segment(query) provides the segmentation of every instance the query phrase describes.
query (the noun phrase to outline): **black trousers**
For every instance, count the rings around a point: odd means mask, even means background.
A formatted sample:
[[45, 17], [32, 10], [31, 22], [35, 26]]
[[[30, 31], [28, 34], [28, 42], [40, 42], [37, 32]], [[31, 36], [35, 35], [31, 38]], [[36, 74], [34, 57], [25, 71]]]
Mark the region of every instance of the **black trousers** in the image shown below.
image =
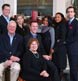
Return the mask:
[[47, 65], [48, 69], [48, 71], [52, 80], [53, 81], [60, 81], [60, 80], [57, 69], [53, 62], [49, 60], [46, 60]]
[[70, 68], [70, 81], [78, 81], [78, 43], [77, 42], [69, 45], [67, 45], [68, 56]]

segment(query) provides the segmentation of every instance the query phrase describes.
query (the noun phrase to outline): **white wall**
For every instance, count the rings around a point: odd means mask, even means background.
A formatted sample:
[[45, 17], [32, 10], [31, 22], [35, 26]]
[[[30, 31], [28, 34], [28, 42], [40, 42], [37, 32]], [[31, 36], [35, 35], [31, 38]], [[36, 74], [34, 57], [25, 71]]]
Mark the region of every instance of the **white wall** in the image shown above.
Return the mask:
[[54, 17], [55, 13], [60, 12], [64, 14], [65, 16], [66, 5], [65, 4], [66, 0], [53, 0], [53, 15]]
[[[71, 5], [71, 0], [53, 0], [53, 16], [54, 16], [56, 12], [60, 12], [64, 14], [65, 15], [66, 8], [70, 5]], [[2, 9], [1, 11], [1, 6], [5, 3], [9, 3], [11, 6], [11, 14], [9, 15], [13, 16], [11, 15], [16, 15], [17, 11], [17, 0], [0, 0], [0, 15], [1, 13]]]
[[60, 12], [64, 14], [66, 17], [66, 8], [72, 4], [72, 0], [53, 0], [53, 15], [54, 17], [55, 13]]
[[0, 16], [2, 13], [2, 6], [4, 2], [4, 0], [0, 0]]

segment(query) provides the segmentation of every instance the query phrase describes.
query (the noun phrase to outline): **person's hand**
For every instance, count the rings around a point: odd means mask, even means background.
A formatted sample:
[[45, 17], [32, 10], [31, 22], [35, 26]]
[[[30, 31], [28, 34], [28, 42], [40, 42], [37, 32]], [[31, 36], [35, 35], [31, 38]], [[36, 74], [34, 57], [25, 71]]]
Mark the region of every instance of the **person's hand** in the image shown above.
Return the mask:
[[52, 55], [49, 55], [49, 60], [52, 60]]
[[15, 61], [19, 62], [20, 60], [21, 59], [15, 56], [11, 56], [10, 59], [11, 60], [14, 62], [17, 62]]
[[43, 58], [47, 60], [51, 60], [52, 58], [52, 56], [48, 55], [43, 55]]
[[49, 73], [48, 75], [47, 70], [46, 72], [45, 70], [41, 72], [40, 75], [41, 76], [45, 77], [49, 77]]
[[11, 66], [12, 62], [13, 64], [12, 60], [8, 60], [6, 61], [5, 61], [4, 65], [5, 69], [6, 67]]
[[54, 54], [52, 53], [54, 53], [54, 49], [50, 49], [50, 53]]
[[49, 56], [47, 55], [43, 55], [43, 58], [47, 60], [49, 60]]

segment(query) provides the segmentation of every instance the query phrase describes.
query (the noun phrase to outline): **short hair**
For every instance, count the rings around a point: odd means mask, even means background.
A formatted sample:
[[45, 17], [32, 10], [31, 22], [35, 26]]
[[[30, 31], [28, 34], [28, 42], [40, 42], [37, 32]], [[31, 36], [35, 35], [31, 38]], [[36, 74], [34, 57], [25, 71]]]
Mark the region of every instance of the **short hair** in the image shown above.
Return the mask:
[[10, 23], [15, 23], [15, 24], [17, 23], [13, 20], [10, 20], [10, 21], [7, 26], [7, 28]]
[[46, 17], [48, 20], [48, 16], [44, 16], [42, 19], [42, 21], [44, 21]]
[[2, 6], [2, 10], [6, 7], [4, 6], [10, 7], [10, 4], [3, 4]]
[[31, 43], [35, 41], [39, 47], [39, 42], [37, 38], [30, 38], [28, 42], [27, 47], [30, 48], [30, 45], [33, 44]]
[[30, 27], [32, 23], [39, 23], [36, 21], [31, 21], [30, 23]]
[[75, 7], [71, 6], [70, 6], [66, 9], [66, 13], [68, 13], [68, 10], [72, 8], [74, 11], [75, 13], [76, 11]]

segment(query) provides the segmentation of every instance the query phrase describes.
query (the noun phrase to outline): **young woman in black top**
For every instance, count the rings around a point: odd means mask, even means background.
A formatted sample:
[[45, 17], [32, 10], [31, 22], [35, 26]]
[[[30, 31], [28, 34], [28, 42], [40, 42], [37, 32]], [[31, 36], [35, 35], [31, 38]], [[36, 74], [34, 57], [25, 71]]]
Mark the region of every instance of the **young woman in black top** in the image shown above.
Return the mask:
[[54, 52], [54, 48], [53, 50], [54, 47], [55, 41], [55, 33], [54, 29], [51, 24], [52, 24], [52, 18], [49, 16], [44, 16], [42, 19], [42, 26], [40, 27], [41, 29], [42, 42], [45, 50], [48, 55], [50, 55]]
[[24, 16], [20, 14], [18, 14], [16, 18], [17, 26], [16, 33], [17, 33], [24, 37], [29, 31], [29, 27], [25, 24], [24, 20]]
[[60, 76], [60, 78], [62, 74], [64, 69], [66, 68], [66, 62], [67, 64], [66, 57], [66, 45], [65, 47], [66, 41], [65, 43], [66, 35], [66, 21], [63, 14], [59, 12], [57, 13], [56, 13], [54, 21], [55, 21], [54, 25], [55, 25], [54, 29], [55, 27], [55, 44], [54, 49], [55, 53], [53, 55], [53, 60], [58, 69]]

